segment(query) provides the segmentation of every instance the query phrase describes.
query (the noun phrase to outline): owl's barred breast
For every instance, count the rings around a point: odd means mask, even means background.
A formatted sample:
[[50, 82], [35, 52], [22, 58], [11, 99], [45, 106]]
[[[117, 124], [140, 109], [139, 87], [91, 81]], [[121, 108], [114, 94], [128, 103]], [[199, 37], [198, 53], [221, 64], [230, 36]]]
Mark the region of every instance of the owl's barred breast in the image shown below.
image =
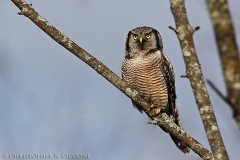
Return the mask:
[[124, 80], [127, 82], [143, 95], [144, 95], [144, 98], [149, 99], [151, 102], [159, 107], [166, 107], [168, 102], [168, 98], [166, 82], [165, 83], [164, 77], [161, 70], [161, 52], [156, 52], [152, 54], [151, 54], [146, 57], [142, 58], [129, 59], [125, 59], [123, 62], [122, 75]]

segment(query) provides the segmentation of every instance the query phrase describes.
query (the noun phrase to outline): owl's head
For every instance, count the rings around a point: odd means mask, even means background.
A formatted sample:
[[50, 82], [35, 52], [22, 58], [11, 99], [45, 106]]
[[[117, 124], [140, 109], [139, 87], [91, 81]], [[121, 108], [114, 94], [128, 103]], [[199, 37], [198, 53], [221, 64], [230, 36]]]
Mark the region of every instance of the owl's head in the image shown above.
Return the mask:
[[145, 56], [151, 52], [151, 51], [155, 51], [158, 50], [162, 51], [163, 48], [162, 39], [159, 33], [156, 29], [150, 27], [144, 26], [142, 27], [138, 27], [130, 31], [127, 36], [126, 45], [126, 56], [133, 57], [137, 57], [141, 56], [141, 57]]

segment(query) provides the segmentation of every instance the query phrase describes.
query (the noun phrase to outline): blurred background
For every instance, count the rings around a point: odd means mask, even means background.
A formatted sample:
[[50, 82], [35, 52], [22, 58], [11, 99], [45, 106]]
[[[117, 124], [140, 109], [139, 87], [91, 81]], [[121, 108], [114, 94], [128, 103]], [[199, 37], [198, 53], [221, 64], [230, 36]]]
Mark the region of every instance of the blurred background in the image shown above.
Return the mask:
[[[88, 66], [68, 51], [54, 41], [26, 17], [17, 15], [19, 9], [9, 0], [0, 0], [0, 137], [0, 156], [12, 153], [62, 154], [67, 153], [90, 154], [90, 158], [96, 160], [110, 159], [115, 160], [130, 160], [134, 159], [143, 160], [149, 159], [154, 160], [171, 160], [176, 159], [187, 160], [191, 159], [200, 160], [199, 156], [192, 152], [185, 156], [174, 144], [169, 136], [158, 127], [147, 124], [149, 118], [144, 114], [140, 114], [132, 105], [130, 100], [122, 93]], [[185, 130], [206, 147], [210, 149], [203, 126], [188, 79], [179, 77], [185, 73], [185, 66], [178, 40], [175, 34], [168, 26], [176, 26], [170, 9], [169, 1], [163, 0], [124, 0], [120, 1], [114, 0], [99, 1], [95, 0], [73, 0], [69, 1], [59, 0], [43, 1], [25, 0], [32, 4], [36, 11], [64, 34], [101, 61], [120, 77], [121, 75], [121, 65], [125, 52], [125, 39], [129, 30], [139, 26], [150, 26], [157, 29], [162, 35], [165, 52], [171, 61], [175, 70], [177, 94], [177, 103], [181, 120]], [[214, 36], [205, 1], [191, 0], [186, 2], [189, 21], [193, 27], [200, 25], [201, 29], [194, 34], [195, 45], [201, 65], [205, 79], [209, 79], [224, 93], [226, 92]], [[231, 159], [237, 159], [240, 155], [239, 149], [240, 141], [240, 131], [232, 117], [232, 113], [230, 109], [209, 86], [207, 86], [226, 148]], [[235, 23], [235, 29], [239, 47], [240, 31], [240, 14], [239, 10], [240, 1], [229, 0], [232, 17]]]

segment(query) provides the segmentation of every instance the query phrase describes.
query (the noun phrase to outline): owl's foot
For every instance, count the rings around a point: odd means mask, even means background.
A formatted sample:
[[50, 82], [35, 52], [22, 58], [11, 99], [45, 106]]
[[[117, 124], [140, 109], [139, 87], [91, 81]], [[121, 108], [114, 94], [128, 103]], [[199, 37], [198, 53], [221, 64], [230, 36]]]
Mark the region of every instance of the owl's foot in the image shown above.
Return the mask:
[[160, 113], [168, 113], [168, 111], [166, 107], [162, 107], [161, 106]]
[[150, 107], [150, 109], [156, 108], [154, 104], [151, 104]]
[[151, 105], [151, 106], [150, 110], [152, 114], [156, 116], [157, 115], [163, 113], [169, 114], [168, 113], [168, 111], [166, 107], [158, 107], [155, 105]]
[[151, 105], [150, 108], [151, 106], [150, 111], [152, 114], [152, 115], [156, 115], [155, 116], [161, 113], [161, 108], [154, 106], [156, 105]]

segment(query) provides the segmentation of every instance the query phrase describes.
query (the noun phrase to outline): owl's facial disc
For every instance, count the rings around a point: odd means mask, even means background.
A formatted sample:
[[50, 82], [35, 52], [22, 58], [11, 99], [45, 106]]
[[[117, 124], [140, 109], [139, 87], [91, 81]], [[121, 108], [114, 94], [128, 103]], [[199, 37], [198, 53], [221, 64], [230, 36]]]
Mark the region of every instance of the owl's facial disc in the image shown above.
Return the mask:
[[135, 41], [135, 43], [140, 43], [142, 46], [142, 44], [150, 39], [152, 32], [152, 31], [146, 33], [142, 32], [136, 32], [132, 31], [133, 37], [133, 38]]
[[134, 58], [135, 57], [143, 57], [147, 55], [149, 55], [149, 53], [153, 53], [153, 51], [158, 50], [162, 51], [162, 40], [160, 35], [157, 30], [150, 27], [144, 26], [142, 27], [138, 27], [130, 31], [129, 32], [127, 37], [126, 46], [126, 57]]
[[153, 37], [153, 32], [151, 31], [147, 32], [140, 32], [136, 34], [132, 34], [135, 36], [133, 36], [134, 42], [133, 41], [134, 45], [132, 45], [136, 47], [136, 50], [142, 51], [145, 50], [143, 51], [148, 51], [153, 49], [155, 48], [155, 44], [153, 42], [152, 35]]

